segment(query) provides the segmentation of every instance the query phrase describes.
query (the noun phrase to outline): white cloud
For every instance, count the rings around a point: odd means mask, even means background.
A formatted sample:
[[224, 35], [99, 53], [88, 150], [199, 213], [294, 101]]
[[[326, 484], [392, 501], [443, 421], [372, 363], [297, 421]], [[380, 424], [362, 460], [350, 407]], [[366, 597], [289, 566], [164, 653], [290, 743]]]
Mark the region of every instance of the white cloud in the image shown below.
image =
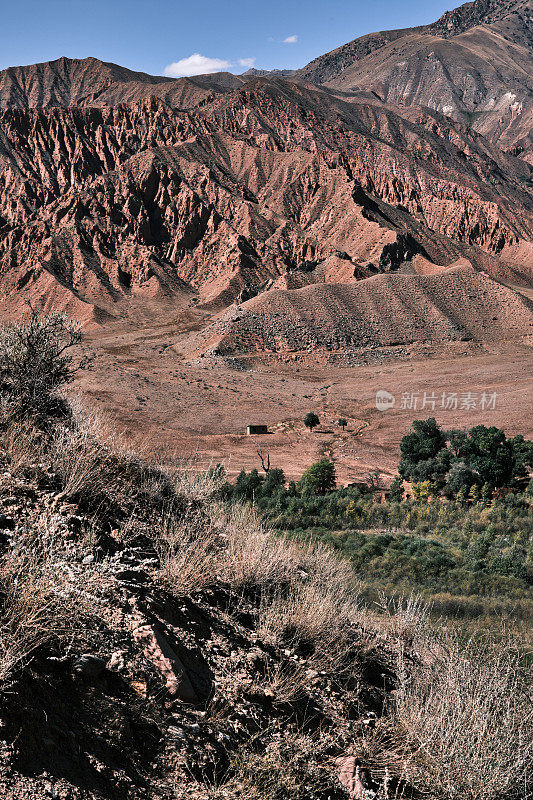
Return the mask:
[[238, 60], [238, 64], [243, 67], [249, 68], [253, 68], [257, 59], [254, 57], [252, 58], [239, 58]]
[[203, 74], [211, 74], [226, 70], [232, 66], [230, 61], [222, 59], [206, 57], [198, 53], [196, 53], [188, 57], [167, 65], [164, 70], [164, 75], [171, 77], [185, 77]]
[[291, 35], [286, 37], [283, 41], [283, 43], [288, 44], [294, 44], [298, 42], [298, 36], [296, 35]]

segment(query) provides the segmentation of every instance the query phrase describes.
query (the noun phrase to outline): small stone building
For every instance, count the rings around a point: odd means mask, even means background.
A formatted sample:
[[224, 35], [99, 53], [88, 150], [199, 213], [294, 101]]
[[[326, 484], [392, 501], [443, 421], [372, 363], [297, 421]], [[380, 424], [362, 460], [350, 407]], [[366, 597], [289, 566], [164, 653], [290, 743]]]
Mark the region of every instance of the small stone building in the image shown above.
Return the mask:
[[268, 427], [265, 425], [248, 425], [246, 431], [248, 435], [263, 435], [268, 433]]

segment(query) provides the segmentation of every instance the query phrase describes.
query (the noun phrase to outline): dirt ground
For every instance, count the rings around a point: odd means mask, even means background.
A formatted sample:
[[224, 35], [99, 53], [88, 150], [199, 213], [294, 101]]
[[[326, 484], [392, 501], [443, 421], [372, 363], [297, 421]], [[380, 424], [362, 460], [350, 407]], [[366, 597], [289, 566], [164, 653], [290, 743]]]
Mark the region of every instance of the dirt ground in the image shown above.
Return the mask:
[[[186, 321], [89, 332], [85, 345], [93, 361], [73, 386], [93, 408], [108, 413], [131, 443], [202, 468], [223, 461], [232, 476], [242, 468], [261, 467], [257, 449], [269, 453], [272, 466], [283, 468], [289, 478], [298, 478], [306, 467], [323, 456], [333, 458], [340, 483], [364, 478], [372, 470], [381, 469], [386, 477], [393, 474], [398, 461], [400, 438], [409, 431], [412, 420], [433, 416], [445, 427], [468, 428], [477, 424], [500, 426], [510, 435], [533, 437], [533, 353], [525, 343], [509, 342], [489, 346], [460, 342], [438, 348], [429, 344], [348, 355], [333, 359], [331, 354], [290, 354], [257, 360], [187, 359], [179, 352], [185, 329], [194, 330], [200, 321], [190, 318]], [[383, 412], [376, 409], [376, 392], [383, 389], [395, 396], [395, 407]], [[321, 423], [312, 433], [303, 426], [303, 418], [309, 410], [318, 413]], [[268, 424], [268, 435], [246, 436], [247, 424]], [[340, 416], [349, 420], [344, 433], [335, 423]]]

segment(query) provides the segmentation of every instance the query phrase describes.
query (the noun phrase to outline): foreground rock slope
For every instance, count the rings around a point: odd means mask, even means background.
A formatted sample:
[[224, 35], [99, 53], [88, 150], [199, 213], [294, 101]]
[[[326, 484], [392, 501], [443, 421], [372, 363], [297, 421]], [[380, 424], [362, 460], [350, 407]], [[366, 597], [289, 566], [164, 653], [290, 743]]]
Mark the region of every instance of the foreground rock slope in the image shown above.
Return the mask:
[[[359, 732], [370, 730], [384, 710], [385, 694], [394, 684], [395, 642], [359, 614], [350, 569], [325, 550], [277, 541], [246, 508], [218, 512], [209, 502], [209, 480], [176, 490], [174, 479], [129, 457], [117, 456], [73, 432], [57, 433], [55, 468], [42, 452], [20, 449], [23, 432], [3, 453], [0, 487], [0, 589], [2, 624], [0, 789], [5, 800], [57, 798], [63, 800], [160, 800], [257, 797], [263, 782], [281, 797], [346, 798], [359, 761], [353, 758], [353, 744]], [[72, 474], [71, 447], [91, 461], [93, 472]], [[321, 601], [322, 623], [308, 604]]]

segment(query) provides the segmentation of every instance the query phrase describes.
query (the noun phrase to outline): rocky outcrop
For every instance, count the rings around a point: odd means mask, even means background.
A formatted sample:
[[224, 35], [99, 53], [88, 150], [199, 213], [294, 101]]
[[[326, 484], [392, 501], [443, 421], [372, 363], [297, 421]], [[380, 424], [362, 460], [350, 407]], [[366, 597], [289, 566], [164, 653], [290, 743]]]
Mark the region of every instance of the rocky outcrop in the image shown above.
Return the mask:
[[[393, 689], [393, 642], [358, 623], [350, 626], [350, 657], [356, 679], [314, 668], [313, 646], [300, 646], [290, 638], [278, 644], [259, 624], [265, 601], [258, 583], [235, 588], [221, 576], [201, 574], [201, 582], [185, 591], [168, 578], [158, 530], [165, 520], [157, 517], [148, 499], [127, 514], [118, 497], [113, 499], [115, 517], [95, 505], [66, 500], [57, 476], [35, 452], [35, 463], [13, 467], [3, 450], [0, 454], [1, 477], [0, 558], [4, 571], [1, 596], [3, 620], [11, 621], [20, 645], [13, 664], [9, 624], [4, 627], [0, 682], [2, 742], [0, 748], [0, 793], [3, 798], [44, 800], [210, 800], [215, 785], [226, 800], [255, 796], [255, 781], [240, 768], [243, 756], [275, 776], [289, 768], [299, 781], [285, 784], [312, 800], [328, 797], [344, 800], [350, 795], [342, 789], [351, 761], [341, 758], [357, 735], [366, 734], [384, 708], [385, 695]], [[29, 548], [38, 553], [28, 567], [15, 581], [28, 592], [18, 601], [19, 618], [4, 599], [9, 564]], [[314, 572], [309, 555], [301, 554], [302, 568], [293, 548], [291, 564], [298, 580], [309, 581]], [[204, 507], [187, 501], [191, 516], [179, 520], [182, 525], [209, 525]], [[226, 529], [212, 527], [209, 533], [212, 552], [227, 547]], [[290, 758], [272, 759], [272, 753], [288, 739]], [[36, 607], [31, 588], [37, 598], [56, 598], [58, 617], [47, 603]], [[25, 637], [32, 626], [41, 633], [27, 652]], [[78, 604], [84, 609], [79, 629], [66, 619], [79, 613]], [[306, 756], [313, 763], [300, 767]]]

